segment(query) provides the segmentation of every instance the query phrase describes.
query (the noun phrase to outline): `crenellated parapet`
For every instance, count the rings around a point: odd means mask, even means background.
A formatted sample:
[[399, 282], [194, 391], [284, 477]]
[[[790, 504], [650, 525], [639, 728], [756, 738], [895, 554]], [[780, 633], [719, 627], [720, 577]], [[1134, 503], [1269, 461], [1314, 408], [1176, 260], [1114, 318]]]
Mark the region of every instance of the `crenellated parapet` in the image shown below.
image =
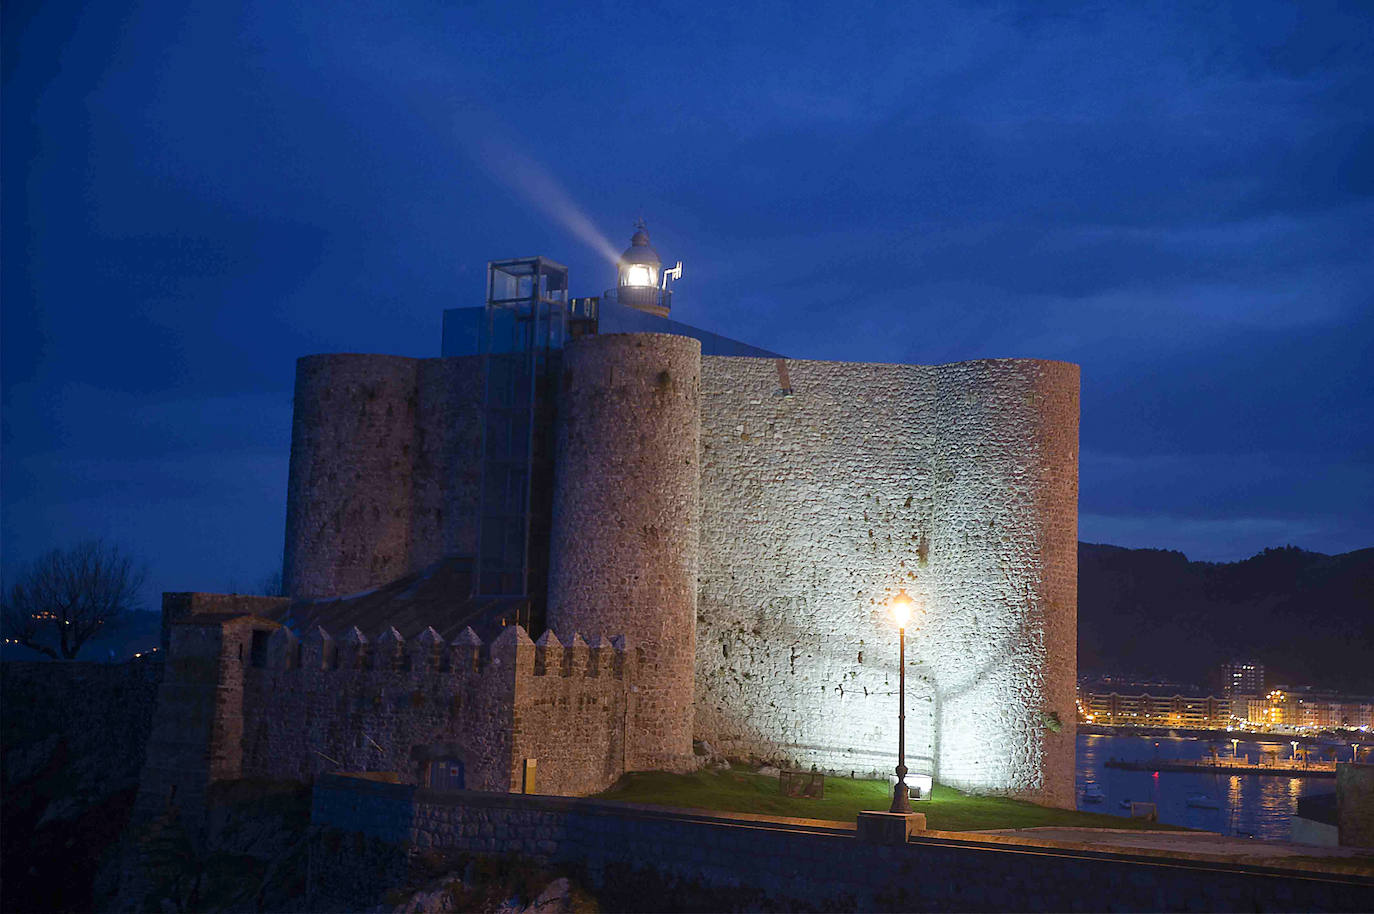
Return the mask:
[[372, 638], [354, 625], [336, 637], [318, 625], [302, 638], [283, 625], [269, 635], [264, 669], [302, 674], [350, 672], [463, 675], [490, 671], [504, 655], [527, 656], [532, 659], [531, 676], [545, 676], [624, 679], [627, 664], [627, 637], [596, 635], [590, 642], [577, 632], [565, 647], [552, 631], [547, 631], [536, 641], [530, 641], [522, 626], [507, 627], [501, 636], [485, 644], [470, 626], [448, 643], [432, 625], [408, 640], [393, 626]]
[[535, 760], [538, 791], [577, 794], [604, 789], [625, 770], [625, 721], [639, 662], [626, 637], [575, 634], [565, 646], [552, 631], [533, 641], [521, 626], [508, 626], [495, 638], [484, 642], [470, 626], [448, 641], [431, 625], [408, 638], [395, 626], [367, 632], [355, 626], [337, 632], [318, 626], [299, 634], [283, 626], [267, 635], [266, 648], [242, 669], [242, 776], [309, 780], [332, 771], [389, 771], [406, 783], [427, 784], [429, 768], [436, 759], [461, 760], [470, 787], [500, 791], [524, 789], [524, 761]]

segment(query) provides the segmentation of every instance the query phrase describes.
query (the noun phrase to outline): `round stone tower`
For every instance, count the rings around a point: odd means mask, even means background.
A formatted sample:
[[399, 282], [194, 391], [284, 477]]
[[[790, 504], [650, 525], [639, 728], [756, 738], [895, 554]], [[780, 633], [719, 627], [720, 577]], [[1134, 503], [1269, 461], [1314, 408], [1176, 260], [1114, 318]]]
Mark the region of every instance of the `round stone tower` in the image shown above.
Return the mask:
[[415, 433], [417, 360], [396, 356], [345, 354], [311, 356], [298, 359], [289, 475], [283, 584], [287, 595], [300, 598], [321, 598], [353, 593], [391, 581], [408, 571], [411, 535], [412, 491], [412, 455]]
[[564, 351], [557, 434], [548, 613], [549, 625], [566, 644], [576, 631], [585, 637], [626, 635], [632, 658], [643, 657], [636, 666], [627, 744], [627, 769], [681, 769], [691, 766], [700, 506], [700, 342], [691, 338], [665, 334], [636, 333], [587, 337]]

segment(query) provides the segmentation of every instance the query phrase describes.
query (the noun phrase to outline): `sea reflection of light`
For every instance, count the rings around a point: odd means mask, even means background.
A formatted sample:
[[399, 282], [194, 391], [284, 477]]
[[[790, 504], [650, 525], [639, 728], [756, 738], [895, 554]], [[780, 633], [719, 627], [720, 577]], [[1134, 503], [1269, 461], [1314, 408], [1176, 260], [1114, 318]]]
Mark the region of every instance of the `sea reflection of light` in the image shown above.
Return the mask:
[[[1332, 790], [1331, 782], [1254, 775], [1166, 773], [1155, 779], [1152, 771], [1105, 769], [1105, 762], [1114, 757], [1140, 762], [1157, 757], [1205, 758], [1207, 741], [1176, 738], [1094, 734], [1092, 741], [1080, 734], [1077, 779], [1079, 790], [1089, 784], [1098, 784], [1107, 796], [1103, 803], [1079, 806], [1084, 810], [1125, 817], [1130, 813], [1118, 805], [1125, 799], [1157, 801], [1162, 822], [1276, 840], [1287, 840], [1297, 797]], [[1227, 803], [1221, 811], [1187, 808], [1186, 797], [1205, 792]], [[1261, 743], [1251, 740], [1237, 744], [1237, 758], [1256, 762], [1263, 750]], [[1223, 748], [1229, 759], [1231, 746], [1228, 742]]]
[[1239, 826], [1239, 818], [1244, 807], [1243, 800], [1247, 779], [1238, 775], [1231, 775], [1228, 779], [1226, 790], [1227, 830], [1228, 834], [1235, 834]]

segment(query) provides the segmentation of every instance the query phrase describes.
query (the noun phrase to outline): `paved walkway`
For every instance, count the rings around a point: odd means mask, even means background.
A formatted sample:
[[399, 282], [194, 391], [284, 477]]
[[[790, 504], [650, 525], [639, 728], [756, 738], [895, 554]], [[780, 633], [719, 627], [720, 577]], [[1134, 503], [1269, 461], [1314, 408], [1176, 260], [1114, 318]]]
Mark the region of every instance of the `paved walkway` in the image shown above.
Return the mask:
[[1252, 863], [1276, 863], [1285, 858], [1364, 858], [1374, 871], [1374, 849], [1314, 846], [1226, 836], [1209, 832], [1148, 831], [1140, 830], [1049, 827], [968, 832], [962, 834], [1014, 837], [1030, 840], [1093, 846], [1105, 849], [1115, 848], [1138, 849], [1214, 857], [1225, 857]]

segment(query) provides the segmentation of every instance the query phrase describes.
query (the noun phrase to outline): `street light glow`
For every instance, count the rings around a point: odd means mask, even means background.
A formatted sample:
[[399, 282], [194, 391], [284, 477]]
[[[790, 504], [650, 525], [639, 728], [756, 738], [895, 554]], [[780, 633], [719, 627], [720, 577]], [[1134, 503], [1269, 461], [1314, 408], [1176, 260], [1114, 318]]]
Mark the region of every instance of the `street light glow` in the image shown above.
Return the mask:
[[911, 597], [902, 589], [890, 602], [890, 611], [900, 630], [905, 629], [913, 611], [915, 604]]

